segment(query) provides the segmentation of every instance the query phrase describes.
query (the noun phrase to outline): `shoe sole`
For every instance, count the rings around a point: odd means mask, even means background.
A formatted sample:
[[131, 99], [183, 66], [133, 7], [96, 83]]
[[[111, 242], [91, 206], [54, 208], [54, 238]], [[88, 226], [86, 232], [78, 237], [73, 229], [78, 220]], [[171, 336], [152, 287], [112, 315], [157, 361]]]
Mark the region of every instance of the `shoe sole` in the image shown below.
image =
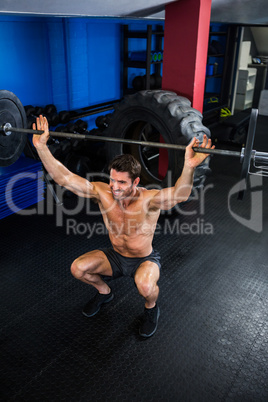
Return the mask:
[[87, 317], [92, 317], [96, 315], [99, 311], [102, 305], [108, 303], [113, 300], [114, 296], [114, 294], [112, 294], [110, 298], [101, 303], [101, 304], [95, 312], [91, 314], [88, 314], [83, 311], [82, 312], [83, 315]]
[[157, 324], [153, 332], [149, 334], [142, 334], [139, 330], [139, 335], [145, 338], [148, 338], [152, 336], [156, 332], [158, 325], [158, 321], [160, 314], [160, 308], [158, 308], [157, 320]]

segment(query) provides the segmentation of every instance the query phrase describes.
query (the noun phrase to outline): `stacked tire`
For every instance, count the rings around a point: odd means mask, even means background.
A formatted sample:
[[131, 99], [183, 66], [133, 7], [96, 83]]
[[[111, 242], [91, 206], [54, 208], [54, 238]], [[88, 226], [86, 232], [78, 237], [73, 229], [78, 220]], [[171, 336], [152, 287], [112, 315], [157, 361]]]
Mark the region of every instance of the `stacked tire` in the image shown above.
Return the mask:
[[[197, 110], [191, 107], [191, 103], [186, 97], [178, 96], [175, 92], [159, 90], [145, 90], [125, 97], [119, 104], [115, 105], [115, 112], [111, 115], [108, 127], [104, 130], [103, 135], [110, 137], [114, 137], [133, 140], [159, 142], [159, 141], [172, 144], [186, 145], [195, 137], [202, 141], [205, 133], [210, 139], [210, 130], [202, 124], [202, 114]], [[131, 153], [142, 165], [141, 182], [144, 186], [153, 183], [163, 187], [174, 185], [181, 173], [184, 162], [184, 151], [170, 150], [166, 151], [166, 162], [165, 160], [166, 169], [165, 174], [159, 175], [159, 164], [161, 164], [161, 149], [149, 147], [139, 145], [115, 143], [107, 143], [106, 149], [107, 159], [111, 160], [117, 155], [125, 153]], [[196, 168], [194, 178], [194, 187], [202, 187], [209, 171], [209, 157], [203, 163]], [[150, 161], [154, 161], [154, 166], [150, 165]]]

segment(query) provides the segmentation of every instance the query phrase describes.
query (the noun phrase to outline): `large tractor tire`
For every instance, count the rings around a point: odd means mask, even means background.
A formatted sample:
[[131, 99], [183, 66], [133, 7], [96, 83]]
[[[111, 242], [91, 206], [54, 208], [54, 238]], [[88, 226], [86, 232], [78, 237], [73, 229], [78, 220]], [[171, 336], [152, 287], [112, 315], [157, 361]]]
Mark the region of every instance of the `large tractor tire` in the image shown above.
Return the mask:
[[[189, 100], [173, 92], [160, 90], [145, 90], [125, 97], [120, 103], [115, 106], [115, 110], [103, 135], [111, 137], [143, 141], [162, 142], [173, 144], [178, 144], [187, 145], [195, 135], [201, 142], [205, 133], [210, 139], [210, 131], [202, 123], [202, 114], [198, 111], [192, 108]], [[184, 161], [184, 151], [170, 150], [130, 144], [112, 143], [106, 143], [106, 154], [109, 161], [113, 159], [116, 155], [128, 153], [132, 154], [140, 163], [142, 167], [141, 180], [141, 185], [157, 185], [161, 187], [173, 186], [181, 173]], [[194, 187], [198, 187], [202, 186], [206, 178], [206, 174], [209, 170], [209, 157], [195, 170], [194, 183]]]

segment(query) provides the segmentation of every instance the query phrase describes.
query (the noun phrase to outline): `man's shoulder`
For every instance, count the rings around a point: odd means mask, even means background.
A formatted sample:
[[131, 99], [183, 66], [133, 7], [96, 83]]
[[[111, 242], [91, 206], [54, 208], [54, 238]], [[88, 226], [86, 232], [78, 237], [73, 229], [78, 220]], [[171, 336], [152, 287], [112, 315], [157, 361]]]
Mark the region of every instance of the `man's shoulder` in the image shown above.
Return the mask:
[[158, 189], [150, 189], [143, 187], [138, 187], [139, 191], [143, 194], [143, 196], [147, 198], [151, 198], [155, 196], [159, 191]]
[[98, 182], [96, 181], [91, 183], [93, 184], [95, 188], [100, 190], [105, 191], [109, 189], [109, 185], [107, 183], [103, 182]]
[[108, 193], [110, 193], [110, 189], [108, 184], [104, 182], [99, 182], [95, 181], [97, 182], [91, 182], [91, 183], [93, 186], [96, 193], [97, 194], [100, 196], [104, 195]]
[[159, 208], [151, 205], [151, 202], [154, 198], [159, 192], [161, 190], [157, 189], [154, 189], [140, 188], [141, 190], [143, 200], [143, 204], [145, 204], [147, 210], [150, 211], [158, 211], [159, 209]]

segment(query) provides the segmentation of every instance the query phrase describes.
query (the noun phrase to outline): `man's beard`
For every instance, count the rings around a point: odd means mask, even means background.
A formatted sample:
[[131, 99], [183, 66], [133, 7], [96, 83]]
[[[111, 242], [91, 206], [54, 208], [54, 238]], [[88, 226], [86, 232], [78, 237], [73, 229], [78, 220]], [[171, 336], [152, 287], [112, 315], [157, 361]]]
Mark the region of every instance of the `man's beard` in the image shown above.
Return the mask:
[[114, 199], [119, 201], [120, 200], [126, 199], [127, 198], [131, 196], [133, 191], [133, 187], [132, 185], [129, 189], [122, 191], [118, 192], [117, 194], [112, 191], [112, 194]]

